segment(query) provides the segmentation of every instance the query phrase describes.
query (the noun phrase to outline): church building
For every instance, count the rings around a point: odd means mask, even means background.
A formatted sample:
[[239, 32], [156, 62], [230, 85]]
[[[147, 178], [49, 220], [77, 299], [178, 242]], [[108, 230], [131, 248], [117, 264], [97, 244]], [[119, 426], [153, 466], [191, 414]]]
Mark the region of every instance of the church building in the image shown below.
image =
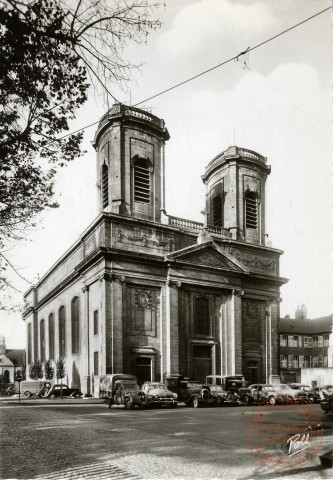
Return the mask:
[[166, 374], [181, 374], [204, 382], [206, 375], [224, 375], [243, 374], [250, 383], [269, 382], [278, 372], [278, 328], [280, 288], [286, 281], [279, 273], [279, 258], [283, 251], [267, 246], [265, 224], [265, 185], [270, 168], [265, 157], [251, 150], [234, 146], [230, 147], [209, 162], [202, 176], [206, 189], [205, 222], [201, 223], [167, 214], [165, 203], [165, 144], [170, 138], [163, 120], [138, 108], [116, 104], [101, 118], [93, 143], [97, 154], [98, 216], [75, 243], [25, 295], [25, 310], [23, 316], [27, 325], [27, 364], [40, 360], [64, 358], [66, 363], [66, 382], [71, 386], [80, 387], [84, 393], [98, 394], [99, 375], [115, 373], [129, 373], [137, 376], [138, 382], [164, 380]]

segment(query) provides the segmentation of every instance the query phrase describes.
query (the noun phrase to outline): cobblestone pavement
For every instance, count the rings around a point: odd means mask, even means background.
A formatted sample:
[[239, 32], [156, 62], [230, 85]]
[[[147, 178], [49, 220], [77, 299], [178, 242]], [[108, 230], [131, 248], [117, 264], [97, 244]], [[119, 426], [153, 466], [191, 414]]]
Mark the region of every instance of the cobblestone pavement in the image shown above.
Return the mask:
[[[180, 478], [185, 479], [236, 478], [241, 479], [260, 478], [289, 478], [284, 474], [274, 473], [256, 461], [250, 453], [242, 434], [248, 412], [240, 409], [187, 409], [147, 411], [126, 411], [119, 409], [106, 410], [100, 405], [67, 405], [6, 406], [2, 404], [0, 408], [0, 453], [1, 457], [0, 474], [1, 479], [36, 479], [40, 480], [81, 479], [163, 479]], [[291, 478], [332, 478], [331, 472], [320, 468], [317, 463], [289, 477]], [[225, 433], [218, 435], [220, 425], [225, 425]]]

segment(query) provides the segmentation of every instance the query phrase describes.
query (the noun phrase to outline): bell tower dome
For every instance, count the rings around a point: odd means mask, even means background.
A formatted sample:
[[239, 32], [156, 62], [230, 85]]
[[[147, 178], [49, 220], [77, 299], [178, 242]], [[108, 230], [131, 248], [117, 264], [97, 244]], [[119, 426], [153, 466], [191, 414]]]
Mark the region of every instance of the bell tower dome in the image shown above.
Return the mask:
[[99, 192], [98, 199], [98, 206], [99, 210], [157, 222], [161, 222], [161, 213], [165, 208], [164, 177], [165, 173], [164, 156], [165, 141], [169, 139], [169, 134], [163, 120], [143, 110], [121, 104], [115, 104], [102, 118], [98, 127], [93, 144], [97, 152], [97, 184]]
[[265, 183], [271, 169], [267, 164], [267, 159], [261, 155], [251, 150], [232, 146], [214, 158], [208, 165], [202, 178], [207, 188], [206, 201], [206, 212], [208, 216], [208, 226], [222, 227], [229, 230], [233, 239], [244, 241], [255, 244], [265, 245]]

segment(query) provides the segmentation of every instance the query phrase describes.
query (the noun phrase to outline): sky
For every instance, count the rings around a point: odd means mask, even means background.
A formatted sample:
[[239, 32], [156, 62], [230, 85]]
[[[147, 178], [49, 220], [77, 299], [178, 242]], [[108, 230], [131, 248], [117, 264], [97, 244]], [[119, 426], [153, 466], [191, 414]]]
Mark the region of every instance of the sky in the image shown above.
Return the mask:
[[[165, 94], [140, 105], [164, 120], [171, 137], [166, 146], [166, 209], [168, 214], [202, 222], [201, 211], [204, 207], [205, 192], [201, 177], [207, 164], [219, 153], [233, 145], [251, 149], [267, 157], [272, 169], [267, 182], [266, 229], [273, 247], [283, 250], [279, 273], [290, 280], [281, 290], [281, 316], [294, 315], [297, 305], [306, 304], [309, 319], [332, 313], [332, 179], [331, 94], [331, 33], [332, 13], [328, 11], [242, 57], [241, 61], [233, 61]], [[146, 45], [129, 45], [123, 55], [141, 66], [126, 93], [115, 86], [113, 92], [121, 102], [135, 104], [230, 58], [252, 47], [330, 6], [329, 0], [166, 0], [166, 8], [160, 6], [155, 15], [162, 21], [162, 28], [148, 36]], [[96, 127], [89, 127], [84, 134], [85, 155], [59, 171], [56, 180], [56, 198], [60, 204], [59, 209], [46, 211], [40, 217], [39, 227], [26, 233], [26, 240], [8, 246], [7, 256], [26, 280], [34, 284], [76, 240], [97, 215], [96, 165], [95, 152], [91, 144]], [[19, 312], [0, 312], [0, 332], [5, 336], [7, 348], [25, 348], [26, 327]], [[107, 98], [92, 91], [88, 101], [71, 124], [73, 130], [97, 121], [107, 111]], [[30, 284], [13, 272], [9, 272], [10, 280], [21, 293], [8, 292], [12, 297], [11, 302], [20, 302]]]

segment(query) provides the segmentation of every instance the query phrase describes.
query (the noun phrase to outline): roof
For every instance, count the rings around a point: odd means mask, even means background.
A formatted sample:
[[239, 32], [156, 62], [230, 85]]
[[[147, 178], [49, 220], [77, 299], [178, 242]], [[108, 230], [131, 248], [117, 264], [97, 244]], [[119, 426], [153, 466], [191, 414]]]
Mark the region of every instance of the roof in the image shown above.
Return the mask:
[[5, 355], [1, 354], [0, 355], [0, 366], [3, 367], [13, 367], [13, 365], [12, 361], [8, 359]]
[[21, 366], [24, 363], [25, 351], [24, 349], [7, 349], [6, 352], [6, 357], [13, 362], [13, 364], [17, 366]]
[[306, 334], [327, 333], [332, 332], [333, 314], [326, 316], [310, 320], [309, 318], [305, 320], [301, 319], [281, 318], [279, 324], [279, 328], [281, 333], [301, 334]]

